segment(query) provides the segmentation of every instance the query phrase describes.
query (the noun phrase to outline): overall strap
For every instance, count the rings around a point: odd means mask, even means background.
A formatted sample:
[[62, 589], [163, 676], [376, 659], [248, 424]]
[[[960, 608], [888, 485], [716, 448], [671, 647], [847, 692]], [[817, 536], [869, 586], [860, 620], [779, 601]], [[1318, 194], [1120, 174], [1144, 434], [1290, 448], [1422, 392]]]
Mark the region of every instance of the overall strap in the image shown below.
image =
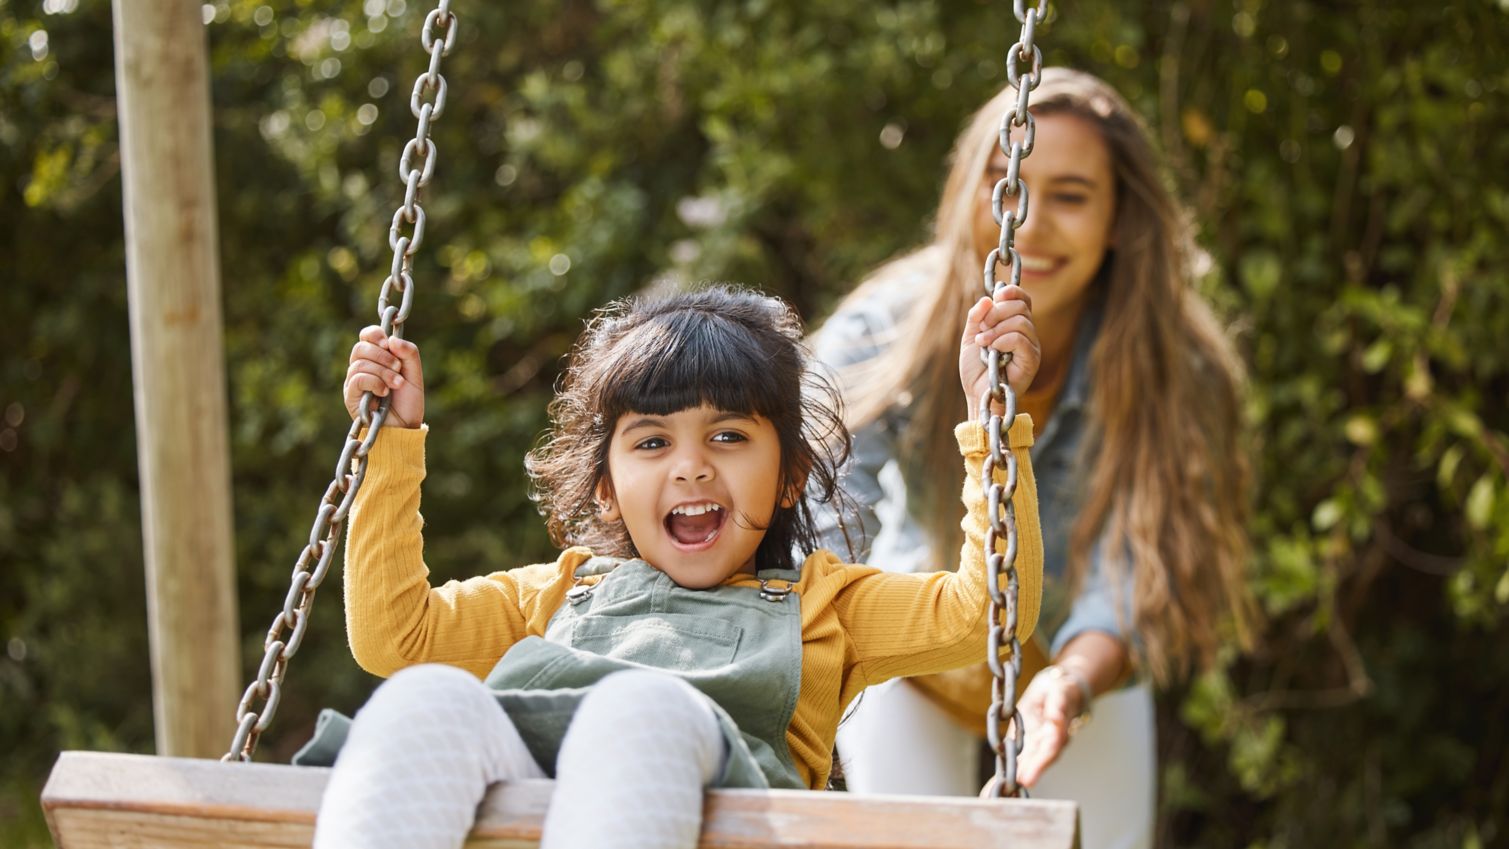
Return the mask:
[[757, 570], [755, 576], [760, 584], [759, 594], [762, 599], [772, 602], [781, 602], [793, 591], [801, 576], [801, 564], [800, 560], [795, 568], [787, 569], [771, 569]]
[[593, 556], [577, 566], [572, 575], [578, 582], [585, 578], [606, 575], [626, 562], [625, 558], [606, 556]]
[[[625, 563], [629, 559], [609, 556], [593, 556], [576, 567], [572, 574], [576, 583], [567, 594], [567, 600], [574, 603], [584, 600], [591, 592], [595, 584], [586, 584], [586, 578], [605, 576]], [[783, 601], [793, 590], [800, 579], [801, 571], [799, 567], [790, 569], [771, 569], [759, 570], [755, 576], [760, 584], [760, 598], [773, 602]]]
[[574, 584], [567, 592], [566, 599], [573, 606], [579, 604], [590, 596], [598, 582], [586, 583], [588, 578], [606, 576], [627, 561], [623, 558], [608, 556], [593, 556], [577, 566], [573, 572]]

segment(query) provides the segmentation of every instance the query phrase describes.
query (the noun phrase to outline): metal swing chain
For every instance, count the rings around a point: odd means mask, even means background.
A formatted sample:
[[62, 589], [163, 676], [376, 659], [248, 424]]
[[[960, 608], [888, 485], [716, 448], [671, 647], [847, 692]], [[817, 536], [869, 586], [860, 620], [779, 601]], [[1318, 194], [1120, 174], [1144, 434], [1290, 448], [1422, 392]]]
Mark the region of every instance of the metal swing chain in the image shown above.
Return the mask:
[[[1016, 687], [1021, 669], [1021, 646], [1016, 634], [1018, 622], [1018, 578], [1015, 563], [1019, 543], [1013, 502], [1018, 476], [1018, 462], [1009, 449], [1007, 432], [1016, 415], [1017, 399], [1003, 372], [1011, 357], [991, 348], [981, 355], [988, 368], [990, 387], [979, 399], [979, 418], [989, 437], [990, 453], [983, 464], [981, 484], [986, 496], [990, 523], [985, 543], [990, 624], [987, 659], [993, 676], [992, 703], [986, 717], [988, 739], [995, 756], [995, 772], [981, 796], [1004, 797], [1026, 795], [1017, 782], [1017, 761], [1025, 743], [1021, 716], [1016, 707]], [[999, 128], [999, 148], [1009, 159], [1007, 176], [995, 184], [992, 194], [992, 213], [1000, 228], [999, 245], [989, 253], [983, 268], [983, 286], [988, 296], [1005, 287], [1020, 285], [1021, 259], [1014, 245], [1015, 234], [1028, 215], [1028, 187], [1020, 176], [1021, 161], [1031, 154], [1035, 136], [1035, 122], [1027, 107], [1030, 94], [1040, 83], [1043, 55], [1034, 42], [1035, 27], [1046, 17], [1047, 0], [1039, 0], [1037, 8], [1027, 9], [1024, 0], [1014, 0], [1014, 14], [1022, 24], [1020, 39], [1008, 51], [1006, 62], [1009, 83], [1017, 90], [1017, 102], [1004, 113]], [[1010, 266], [1009, 285], [996, 279], [996, 265], [1004, 263]], [[1021, 141], [1011, 141], [1012, 127], [1025, 127]], [[1010, 662], [1004, 665], [999, 657], [1003, 645], [1010, 648]], [[1003, 209], [1005, 198], [1017, 198], [1016, 209]], [[1003, 405], [1004, 416], [992, 413], [992, 402]], [[995, 471], [1004, 469], [1005, 483], [995, 482]], [[1004, 539], [1004, 551], [996, 550]]]
[[[307, 544], [296, 560], [288, 594], [264, 641], [265, 654], [255, 678], [247, 687], [235, 712], [237, 728], [223, 761], [250, 761], [262, 734], [269, 726], [279, 705], [285, 668], [305, 637], [315, 592], [329, 573], [344, 521], [364, 479], [368, 454], [388, 414], [392, 396], [382, 398], [374, 411], [371, 391], [362, 396], [359, 415], [350, 428], [332, 480], [322, 498]], [[384, 281], [377, 300], [381, 329], [392, 338], [403, 338], [403, 328], [414, 301], [413, 259], [424, 239], [425, 214], [418, 195], [431, 181], [438, 155], [429, 134], [432, 122], [442, 116], [448, 87], [440, 72], [441, 58], [449, 54], [458, 30], [456, 17], [449, 9], [451, 0], [442, 0], [426, 16], [420, 42], [429, 56], [428, 69], [417, 77], [410, 100], [411, 111], [419, 123], [415, 137], [407, 142], [400, 159], [399, 175], [405, 186], [404, 202], [393, 215], [388, 238], [393, 255], [390, 273]]]

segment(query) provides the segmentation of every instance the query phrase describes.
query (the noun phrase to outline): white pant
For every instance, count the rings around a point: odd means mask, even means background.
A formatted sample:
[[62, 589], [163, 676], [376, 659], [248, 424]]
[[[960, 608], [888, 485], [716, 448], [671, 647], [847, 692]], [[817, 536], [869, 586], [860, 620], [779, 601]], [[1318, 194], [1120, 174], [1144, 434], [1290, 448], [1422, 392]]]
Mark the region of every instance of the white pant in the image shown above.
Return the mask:
[[[404, 669], [382, 685], [356, 717], [327, 785], [316, 822], [315, 849], [455, 849], [463, 844], [488, 785], [501, 781], [546, 776], [518, 731], [491, 692], [478, 679], [458, 669], [430, 664]], [[556, 785], [543, 825], [542, 849], [690, 849], [696, 845], [701, 822], [703, 790], [721, 770], [726, 748], [718, 719], [704, 696], [680, 679], [655, 671], [624, 671], [603, 678], [582, 701], [560, 746], [556, 767]]]
[[[1155, 716], [1150, 686], [1141, 684], [1103, 695], [1095, 701], [1093, 721], [1083, 727], [1031, 791], [1034, 798], [1072, 800], [1080, 805], [1081, 849], [1146, 849], [1151, 846], [1156, 794]], [[977, 794], [979, 739], [950, 720], [945, 713], [904, 680], [896, 680], [865, 690], [858, 706], [839, 728], [837, 742], [848, 789], [856, 793], [972, 796]]]

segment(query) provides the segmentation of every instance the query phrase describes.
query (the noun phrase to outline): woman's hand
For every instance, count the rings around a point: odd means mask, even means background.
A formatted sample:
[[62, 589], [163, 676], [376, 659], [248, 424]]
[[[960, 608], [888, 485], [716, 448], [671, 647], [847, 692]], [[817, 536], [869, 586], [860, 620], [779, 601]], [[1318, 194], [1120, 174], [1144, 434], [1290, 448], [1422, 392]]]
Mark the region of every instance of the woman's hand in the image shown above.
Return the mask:
[[[380, 398], [393, 395], [387, 421], [402, 428], [418, 428], [423, 421], [424, 407], [424, 386], [420, 356], [416, 345], [406, 340], [388, 337], [379, 326], [368, 326], [359, 333], [360, 341], [353, 347], [343, 391], [345, 406], [353, 419], [358, 418], [361, 399], [366, 391]], [[378, 402], [374, 399], [372, 403], [374, 410]]]
[[1070, 676], [1057, 676], [1041, 673], [1034, 676], [1016, 705], [1023, 720], [1025, 743], [1017, 763], [1017, 780], [1025, 787], [1032, 787], [1048, 767], [1055, 762], [1070, 741], [1072, 721], [1087, 709], [1081, 688]]
[[[961, 340], [959, 366], [961, 382], [972, 410], [981, 395], [990, 389], [988, 371], [981, 355], [982, 351], [989, 349], [1011, 354], [1005, 377], [1011, 388], [1018, 394], [1025, 392], [1032, 382], [1041, 363], [1041, 347], [1031, 315], [1031, 299], [1021, 286], [1006, 286], [989, 298], [983, 297], [968, 311]], [[999, 404], [993, 406], [997, 413], [1004, 413]]]

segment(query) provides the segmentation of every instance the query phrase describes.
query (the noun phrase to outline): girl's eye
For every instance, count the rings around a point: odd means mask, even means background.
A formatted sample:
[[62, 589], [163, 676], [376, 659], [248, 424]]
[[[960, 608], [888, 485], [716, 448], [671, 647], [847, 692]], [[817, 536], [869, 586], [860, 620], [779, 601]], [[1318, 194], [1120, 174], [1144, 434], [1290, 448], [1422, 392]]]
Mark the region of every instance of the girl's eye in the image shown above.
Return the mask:
[[651, 437], [641, 441], [634, 446], [638, 450], [656, 450], [665, 447], [669, 443], [661, 437]]
[[733, 443], [747, 441], [747, 439], [743, 434], [732, 431], [725, 431], [715, 434], [711, 439], [716, 442]]
[[1087, 202], [1088, 198], [1086, 195], [1074, 193], [1060, 193], [1053, 195], [1054, 199], [1061, 203], [1068, 205], [1080, 205]]

